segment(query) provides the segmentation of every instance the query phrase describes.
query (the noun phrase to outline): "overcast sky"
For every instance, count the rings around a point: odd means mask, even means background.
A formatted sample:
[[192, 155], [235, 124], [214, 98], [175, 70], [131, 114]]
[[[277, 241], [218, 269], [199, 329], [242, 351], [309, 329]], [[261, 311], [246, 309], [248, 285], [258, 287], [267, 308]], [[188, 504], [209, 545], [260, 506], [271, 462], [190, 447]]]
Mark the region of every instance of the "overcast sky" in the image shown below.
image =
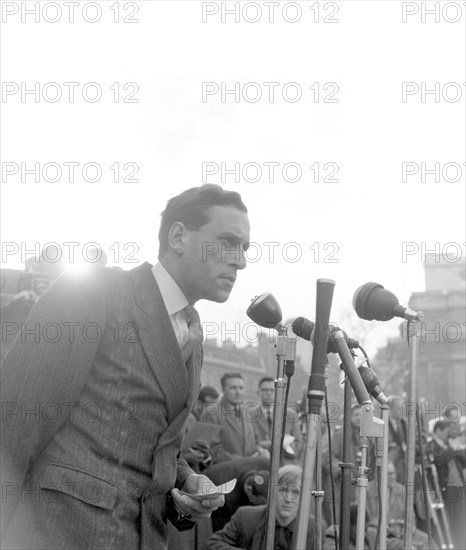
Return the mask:
[[[380, 282], [406, 304], [412, 292], [424, 290], [423, 250], [437, 249], [465, 258], [465, 5], [454, 1], [435, 15], [424, 14], [435, 2], [363, 1], [278, 3], [272, 19], [270, 2], [240, 3], [238, 16], [224, 14], [235, 2], [121, 1], [117, 12], [114, 2], [80, 3], [71, 22], [68, 8], [61, 2], [37, 13], [38, 21], [20, 11], [33, 2], [4, 2], [2, 33], [2, 215], [3, 267], [22, 267], [21, 250], [50, 242], [78, 242], [77, 252], [93, 240], [109, 252], [110, 264], [128, 268], [157, 259], [159, 215], [169, 198], [185, 189], [209, 182], [240, 192], [250, 214], [252, 243], [249, 266], [240, 274], [228, 303], [220, 305], [203, 302], [198, 306], [203, 320], [215, 321], [232, 330], [235, 322], [248, 323], [245, 311], [254, 295], [270, 290], [279, 300], [285, 318], [301, 315], [314, 319], [316, 278], [324, 277], [336, 280], [332, 320], [348, 318], [354, 289], [369, 280]], [[379, 328], [380, 342], [399, 322], [393, 322]], [[25, 172], [39, 162], [38, 182]], [[69, 182], [69, 163], [77, 162], [74, 182]], [[236, 163], [240, 163], [238, 176], [230, 172]], [[439, 176], [424, 171], [434, 169], [438, 162]], [[23, 93], [37, 86], [37, 96]], [[238, 94], [221, 94], [236, 87]]]

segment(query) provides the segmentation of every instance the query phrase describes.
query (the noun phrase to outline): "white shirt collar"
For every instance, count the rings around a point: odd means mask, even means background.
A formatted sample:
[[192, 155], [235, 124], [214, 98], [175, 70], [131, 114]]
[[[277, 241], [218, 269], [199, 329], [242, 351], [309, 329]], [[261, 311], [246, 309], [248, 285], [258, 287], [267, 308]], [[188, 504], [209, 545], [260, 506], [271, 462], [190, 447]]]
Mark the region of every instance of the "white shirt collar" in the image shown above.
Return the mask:
[[189, 303], [183, 292], [172, 277], [161, 263], [157, 262], [152, 268], [152, 272], [156, 280], [169, 316], [170, 316], [185, 308]]

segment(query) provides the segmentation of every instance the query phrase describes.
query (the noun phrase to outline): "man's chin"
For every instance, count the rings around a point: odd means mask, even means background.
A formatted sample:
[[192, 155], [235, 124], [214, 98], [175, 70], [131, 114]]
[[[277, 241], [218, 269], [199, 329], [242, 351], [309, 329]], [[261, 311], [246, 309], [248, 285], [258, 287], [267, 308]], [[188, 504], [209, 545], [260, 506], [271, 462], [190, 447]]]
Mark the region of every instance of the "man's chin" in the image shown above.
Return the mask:
[[218, 303], [222, 303], [226, 302], [229, 298], [231, 291], [225, 292], [227, 291], [220, 291], [222, 292], [218, 292], [214, 295], [205, 299]]

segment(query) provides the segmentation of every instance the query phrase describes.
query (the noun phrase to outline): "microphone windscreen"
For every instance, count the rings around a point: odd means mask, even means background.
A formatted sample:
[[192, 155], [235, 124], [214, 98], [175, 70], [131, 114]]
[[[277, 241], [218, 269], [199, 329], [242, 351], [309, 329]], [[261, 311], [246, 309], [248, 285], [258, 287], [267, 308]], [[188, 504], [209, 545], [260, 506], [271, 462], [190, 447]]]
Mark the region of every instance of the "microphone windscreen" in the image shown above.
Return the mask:
[[315, 326], [313, 322], [303, 317], [299, 317], [292, 323], [292, 330], [295, 335], [304, 339], [310, 341], [311, 339], [312, 332]]
[[282, 312], [279, 303], [271, 293], [267, 292], [255, 298], [248, 308], [246, 312], [250, 319], [260, 326], [267, 328], [274, 328], [282, 321]]
[[371, 320], [386, 321], [392, 319], [395, 315], [394, 307], [399, 303], [395, 295], [389, 291], [384, 289], [383, 285], [373, 282], [369, 282], [359, 287], [355, 292], [353, 299], [353, 306], [358, 316], [363, 319], [371, 321]]

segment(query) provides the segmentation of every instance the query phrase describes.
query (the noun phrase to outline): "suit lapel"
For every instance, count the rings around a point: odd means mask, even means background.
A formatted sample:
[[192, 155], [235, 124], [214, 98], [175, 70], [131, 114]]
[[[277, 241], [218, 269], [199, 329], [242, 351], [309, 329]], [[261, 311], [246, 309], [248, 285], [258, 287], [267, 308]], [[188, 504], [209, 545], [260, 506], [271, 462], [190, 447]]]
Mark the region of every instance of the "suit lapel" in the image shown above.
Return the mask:
[[202, 344], [196, 347], [186, 363], [186, 367], [189, 381], [188, 385], [187, 402], [189, 409], [191, 410], [197, 400], [200, 389], [200, 379], [203, 355]]
[[150, 266], [147, 262], [131, 271], [135, 298], [135, 316], [137, 324], [139, 339], [155, 376], [164, 395], [169, 423], [176, 417], [187, 404], [188, 380], [187, 368], [182, 359], [181, 352], [159, 289]]

